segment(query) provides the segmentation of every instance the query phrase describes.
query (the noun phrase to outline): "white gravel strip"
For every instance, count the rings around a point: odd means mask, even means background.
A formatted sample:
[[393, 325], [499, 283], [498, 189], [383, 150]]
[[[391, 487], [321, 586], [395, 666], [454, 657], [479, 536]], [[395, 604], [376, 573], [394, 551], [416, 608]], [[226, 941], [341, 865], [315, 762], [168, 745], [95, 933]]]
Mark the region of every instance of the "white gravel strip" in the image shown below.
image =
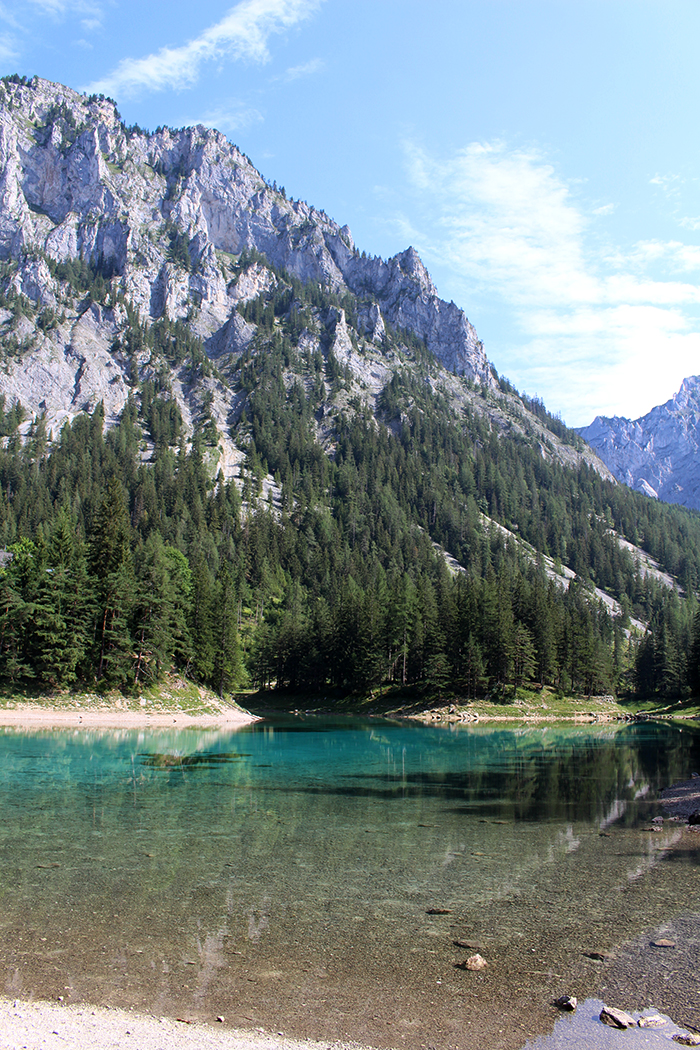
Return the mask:
[[298, 1041], [264, 1032], [227, 1029], [224, 1021], [220, 1029], [196, 1023], [186, 1023], [128, 1012], [123, 1010], [45, 1002], [29, 1002], [0, 998], [0, 1050], [360, 1050], [356, 1044]]
[[0, 726], [10, 726], [29, 729], [79, 728], [136, 729], [184, 727], [193, 728], [236, 728], [259, 721], [258, 717], [237, 709], [230, 709], [217, 714], [198, 714], [192, 715], [179, 711], [169, 713], [157, 712], [150, 714], [146, 712], [100, 709], [96, 710], [80, 709], [53, 709], [36, 705], [27, 705], [13, 708], [0, 708]]

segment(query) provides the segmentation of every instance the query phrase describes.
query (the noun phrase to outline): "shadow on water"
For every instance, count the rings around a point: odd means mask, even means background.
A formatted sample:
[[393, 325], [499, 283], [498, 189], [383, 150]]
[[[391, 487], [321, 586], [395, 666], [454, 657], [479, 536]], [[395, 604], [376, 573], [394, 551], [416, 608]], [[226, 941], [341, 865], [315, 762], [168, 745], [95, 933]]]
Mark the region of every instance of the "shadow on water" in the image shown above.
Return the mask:
[[174, 768], [187, 769], [210, 768], [251, 757], [249, 754], [232, 752], [215, 753], [205, 752], [187, 755], [183, 755], [164, 753], [139, 754], [138, 758], [141, 764], [145, 766], [160, 769], [169, 769]]

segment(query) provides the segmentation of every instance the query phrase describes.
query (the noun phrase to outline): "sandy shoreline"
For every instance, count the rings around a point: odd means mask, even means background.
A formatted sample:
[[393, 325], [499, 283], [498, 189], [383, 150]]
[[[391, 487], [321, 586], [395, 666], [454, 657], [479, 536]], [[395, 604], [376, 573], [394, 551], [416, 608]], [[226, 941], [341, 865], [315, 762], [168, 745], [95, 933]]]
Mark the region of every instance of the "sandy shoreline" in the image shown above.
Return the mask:
[[125, 1010], [42, 1002], [31, 1002], [0, 998], [0, 1050], [82, 1050], [96, 1048], [100, 1050], [239, 1050], [357, 1050], [358, 1044], [302, 1041], [285, 1038], [282, 1032], [275, 1034], [226, 1028], [225, 1021], [216, 1027], [139, 1014]]
[[172, 727], [175, 723], [178, 727], [207, 728], [217, 727], [236, 728], [256, 722], [259, 718], [240, 709], [231, 708], [216, 714], [202, 714], [192, 715], [179, 711], [171, 713], [159, 712], [150, 714], [146, 712], [112, 709], [58, 709], [33, 704], [9, 709], [0, 709], [0, 726], [12, 726], [32, 728], [158, 728]]

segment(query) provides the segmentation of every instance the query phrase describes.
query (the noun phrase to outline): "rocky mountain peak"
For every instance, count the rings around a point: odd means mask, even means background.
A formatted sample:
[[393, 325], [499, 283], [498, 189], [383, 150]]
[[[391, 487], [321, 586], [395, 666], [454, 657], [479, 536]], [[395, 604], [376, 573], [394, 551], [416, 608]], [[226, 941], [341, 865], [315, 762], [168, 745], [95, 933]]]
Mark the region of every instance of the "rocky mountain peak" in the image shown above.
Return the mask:
[[[474, 331], [462, 312], [442, 302], [416, 251], [412, 247], [389, 261], [360, 257], [350, 231], [302, 201], [292, 201], [265, 180], [246, 157], [218, 132], [199, 126], [176, 130], [162, 128], [153, 133], [123, 126], [113, 101], [94, 96], [88, 98], [62, 86], [36, 78], [25, 84], [6, 81], [0, 85], [0, 206], [0, 256], [10, 258], [35, 249], [58, 261], [80, 257], [97, 262], [122, 277], [125, 291], [145, 317], [187, 317], [194, 298], [203, 316], [202, 327], [212, 334], [221, 324], [225, 297], [217, 254], [237, 255], [244, 250], [255, 250], [302, 281], [316, 280], [336, 291], [350, 291], [373, 299], [388, 322], [416, 333], [449, 368], [490, 383], [490, 367]], [[29, 272], [20, 279], [25, 295], [37, 282]], [[181, 264], [173, 264], [173, 242]]]
[[650, 496], [700, 510], [700, 463], [697, 458], [700, 447], [700, 376], [692, 376], [683, 380], [678, 392], [663, 405], [657, 406], [645, 415], [635, 420], [619, 417], [598, 417], [587, 427], [581, 428], [579, 432], [607, 465], [618, 479]]
[[[36, 78], [28, 82], [12, 77], [0, 81], [0, 340], [5, 372], [0, 387], [8, 404], [20, 400], [29, 420], [42, 416], [47, 433], [102, 402], [107, 426], [118, 418], [128, 398], [148, 382], [177, 403], [187, 435], [205, 428], [229, 477], [244, 458], [233, 434], [245, 402], [244, 363], [284, 336], [316, 374], [312, 389], [322, 418], [358, 410], [380, 415], [393, 400], [384, 393], [399, 369], [415, 370], [460, 413], [470, 404], [499, 429], [513, 429], [535, 441], [545, 457], [552, 454], [571, 465], [585, 457], [605, 474], [603, 464], [569, 438], [561, 443], [515, 397], [500, 389], [477, 333], [460, 307], [442, 300], [414, 246], [386, 260], [359, 252], [349, 228], [267, 181], [244, 154], [218, 132], [201, 126], [151, 131], [124, 125], [113, 101]], [[317, 436], [327, 451], [332, 450], [333, 434], [324, 421]], [[290, 370], [284, 381], [292, 388], [298, 381]]]

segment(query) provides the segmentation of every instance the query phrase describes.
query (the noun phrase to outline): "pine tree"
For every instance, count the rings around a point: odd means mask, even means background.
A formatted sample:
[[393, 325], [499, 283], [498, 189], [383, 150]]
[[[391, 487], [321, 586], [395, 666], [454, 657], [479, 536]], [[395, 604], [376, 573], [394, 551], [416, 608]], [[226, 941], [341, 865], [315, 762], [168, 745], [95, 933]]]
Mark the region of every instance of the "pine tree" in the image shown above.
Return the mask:
[[217, 619], [214, 630], [216, 649], [214, 658], [213, 683], [221, 698], [241, 684], [244, 676], [237, 625], [236, 597], [230, 572], [225, 564], [218, 574], [216, 599]]
[[89, 543], [89, 566], [96, 581], [97, 617], [95, 626], [96, 660], [96, 677], [117, 685], [126, 683], [131, 671], [133, 660], [133, 646], [130, 629], [130, 616], [134, 605], [136, 588], [130, 542], [131, 532], [124, 490], [118, 479], [113, 477], [109, 483], [94, 520]]
[[61, 511], [55, 524], [47, 554], [47, 563], [38, 591], [34, 615], [36, 656], [41, 676], [47, 683], [64, 686], [76, 681], [78, 669], [86, 656], [92, 613], [92, 591], [88, 577], [86, 561], [74, 525], [65, 511]]

